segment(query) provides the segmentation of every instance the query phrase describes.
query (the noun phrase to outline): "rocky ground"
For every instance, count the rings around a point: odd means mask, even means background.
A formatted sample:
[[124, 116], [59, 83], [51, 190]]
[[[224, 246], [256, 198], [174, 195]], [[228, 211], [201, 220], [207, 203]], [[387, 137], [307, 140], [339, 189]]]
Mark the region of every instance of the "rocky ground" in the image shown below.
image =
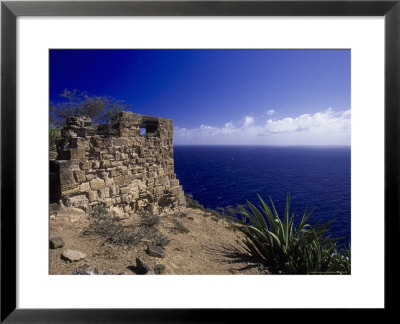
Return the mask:
[[[188, 208], [184, 213], [166, 214], [149, 219], [141, 215], [131, 214], [128, 218], [118, 221], [121, 226], [116, 229], [119, 234], [112, 237], [98, 234], [104, 230], [101, 225], [93, 226], [93, 218], [81, 213], [69, 216], [68, 211], [58, 214], [63, 216], [50, 217], [50, 225], [49, 274], [121, 274], [125, 275], [152, 274], [267, 274], [266, 270], [250, 259], [241, 245], [238, 232], [234, 232], [227, 221], [200, 210]], [[130, 242], [129, 237], [138, 239]], [[123, 232], [118, 232], [122, 228]]]

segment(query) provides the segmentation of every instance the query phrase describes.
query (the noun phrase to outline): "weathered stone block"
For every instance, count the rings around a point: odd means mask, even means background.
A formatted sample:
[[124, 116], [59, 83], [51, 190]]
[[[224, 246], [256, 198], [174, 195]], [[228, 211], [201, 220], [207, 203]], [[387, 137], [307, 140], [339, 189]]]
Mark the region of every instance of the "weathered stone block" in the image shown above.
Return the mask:
[[58, 164], [60, 172], [62, 173], [68, 171], [73, 171], [80, 170], [79, 161], [67, 160], [60, 160], [55, 162]]
[[94, 161], [92, 164], [92, 168], [95, 169], [101, 168], [100, 167], [100, 161]]
[[118, 176], [114, 178], [115, 185], [122, 186], [127, 186], [128, 184], [128, 179], [124, 176]]
[[93, 179], [97, 178], [97, 175], [95, 174], [87, 174], [86, 176], [86, 180], [89, 181], [93, 180]]
[[121, 194], [121, 202], [124, 203], [128, 204], [132, 202], [132, 196], [129, 194]]
[[154, 187], [155, 183], [155, 179], [153, 176], [152, 178], [148, 178], [146, 181], [147, 186], [151, 188]]
[[123, 165], [123, 161], [111, 161], [111, 165], [114, 167], [122, 166]]
[[108, 160], [104, 160], [102, 161], [101, 162], [101, 168], [106, 168], [111, 166], [111, 162]]
[[102, 172], [99, 174], [99, 177], [104, 180], [107, 178], [108, 178], [109, 172], [104, 172], [106, 171]]
[[84, 170], [89, 170], [91, 167], [91, 162], [89, 161], [84, 161], [86, 162], [82, 162], [80, 165], [81, 169]]
[[90, 186], [92, 190], [97, 190], [101, 189], [105, 187], [105, 183], [104, 180], [100, 179], [96, 178], [98, 179], [94, 179], [90, 181]]
[[76, 182], [80, 182], [79, 183], [86, 181], [86, 175], [84, 171], [74, 171], [74, 175]]
[[98, 194], [100, 199], [104, 199], [110, 197], [109, 190], [109, 188], [107, 187], [105, 188], [103, 188], [98, 190]]
[[120, 191], [118, 186], [111, 186], [110, 189], [110, 196], [113, 196], [111, 197], [118, 195]]
[[86, 195], [75, 195], [77, 196], [68, 197], [65, 201], [66, 206], [69, 207], [82, 207], [87, 205], [88, 201]]
[[113, 178], [110, 178], [108, 177], [104, 179], [105, 181], [105, 185], [108, 187], [110, 187], [114, 185], [114, 183], [115, 183]]
[[80, 160], [85, 159], [86, 151], [85, 149], [77, 148], [71, 148], [70, 151], [70, 159], [73, 160]]
[[123, 194], [127, 194], [131, 192], [132, 188], [130, 187], [124, 187], [120, 188], [120, 193]]
[[73, 184], [75, 183], [75, 179], [72, 171], [65, 171], [67, 172], [60, 173], [60, 183], [61, 185], [68, 184]]
[[102, 157], [103, 160], [114, 160], [114, 155], [112, 154], [104, 154]]
[[86, 192], [90, 190], [90, 186], [88, 182], [83, 182], [85, 183], [80, 184], [80, 192]]
[[154, 215], [159, 215], [159, 209], [157, 205], [153, 203], [151, 203], [145, 208]]
[[89, 201], [90, 202], [98, 201], [99, 199], [97, 191], [89, 191], [87, 194]]
[[116, 203], [116, 199], [114, 198], [106, 198], [104, 202], [106, 208], [107, 208], [114, 205]]
[[73, 183], [75, 184], [70, 184], [62, 185], [60, 186], [60, 190], [61, 196], [67, 196], [72, 195], [78, 193], [79, 193], [80, 189], [79, 184]]

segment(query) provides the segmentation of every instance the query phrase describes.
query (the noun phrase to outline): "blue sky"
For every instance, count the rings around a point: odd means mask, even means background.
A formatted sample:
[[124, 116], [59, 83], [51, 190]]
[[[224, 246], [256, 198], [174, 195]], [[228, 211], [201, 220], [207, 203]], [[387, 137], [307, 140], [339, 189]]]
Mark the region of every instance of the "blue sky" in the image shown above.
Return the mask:
[[50, 50], [50, 101], [54, 102], [60, 100], [59, 94], [66, 88], [83, 90], [94, 95], [105, 95], [120, 99], [131, 105], [131, 110], [138, 113], [174, 119], [174, 144], [228, 144], [287, 145], [350, 145], [350, 50]]

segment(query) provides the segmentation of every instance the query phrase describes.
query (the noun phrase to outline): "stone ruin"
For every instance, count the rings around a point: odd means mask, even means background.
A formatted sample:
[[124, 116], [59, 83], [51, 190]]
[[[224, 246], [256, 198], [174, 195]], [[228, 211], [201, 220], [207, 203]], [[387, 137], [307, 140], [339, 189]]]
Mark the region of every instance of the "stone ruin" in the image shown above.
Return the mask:
[[93, 206], [102, 203], [106, 207], [116, 207], [122, 212], [126, 213], [144, 210], [157, 214], [165, 212], [169, 213], [181, 211], [185, 208], [186, 204], [183, 190], [174, 172], [173, 146], [172, 141], [173, 129], [172, 120], [168, 119], [145, 116], [130, 112], [122, 112], [109, 124], [93, 125], [89, 117], [69, 117], [66, 121], [66, 125], [61, 131], [61, 139], [57, 143], [57, 158], [50, 162], [50, 202], [57, 202], [65, 206], [79, 208], [89, 212]]

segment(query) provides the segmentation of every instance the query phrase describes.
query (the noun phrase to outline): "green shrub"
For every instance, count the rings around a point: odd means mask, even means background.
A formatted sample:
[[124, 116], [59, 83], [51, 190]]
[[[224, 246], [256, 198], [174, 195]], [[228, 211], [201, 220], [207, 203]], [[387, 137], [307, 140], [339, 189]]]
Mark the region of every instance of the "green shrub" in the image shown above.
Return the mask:
[[102, 204], [96, 205], [90, 215], [91, 222], [88, 226], [86, 230], [81, 234], [86, 235], [95, 235], [100, 237], [105, 238], [105, 242], [111, 243], [119, 245], [134, 245], [140, 240], [140, 236], [132, 231], [126, 229], [124, 225], [121, 222], [122, 218], [109, 213], [109, 212]]
[[193, 195], [191, 194], [185, 194], [186, 202], [186, 204], [188, 208], [199, 209], [203, 211], [205, 211], [206, 210], [204, 206], [200, 204], [197, 200], [193, 199]]
[[212, 216], [218, 218], [222, 216], [222, 215], [217, 212], [216, 210], [210, 208], [206, 208], [208, 209], [204, 210]]
[[329, 231], [329, 227], [333, 220], [322, 225], [318, 223], [311, 225], [307, 223], [312, 213], [305, 210], [296, 229], [294, 223], [295, 213], [290, 214], [290, 195], [287, 196], [286, 205], [283, 220], [278, 215], [272, 200], [271, 201], [271, 209], [258, 194], [262, 205], [258, 208], [249, 201], [247, 203], [248, 209], [239, 205], [242, 219], [233, 223], [233, 227], [243, 233], [245, 237], [242, 241], [251, 255], [259, 260], [272, 271], [280, 273], [295, 274], [318, 274], [323, 273], [350, 274], [351, 268], [351, 257], [350, 248], [339, 250], [337, 243], [338, 239], [333, 239], [325, 235]]
[[230, 206], [222, 207], [217, 207], [216, 210], [221, 216], [222, 217], [226, 218], [229, 220], [235, 220], [241, 215], [241, 211], [240, 207], [245, 207], [242, 205], [237, 205], [237, 207]]
[[144, 210], [138, 212], [138, 213], [140, 216], [141, 217], [140, 226], [146, 226], [150, 227], [157, 226], [160, 222], [160, 216], [156, 215], [154, 215], [151, 213], [147, 211], [142, 211]]
[[174, 225], [173, 231], [183, 233], [188, 233], [189, 231], [185, 226], [178, 221], [174, 219], [173, 221]]
[[178, 216], [177, 217], [181, 218], [185, 218], [187, 215], [187, 213], [180, 212], [174, 215]]
[[153, 268], [155, 274], [160, 274], [164, 272], [166, 268], [165, 265], [161, 264], [158, 264], [154, 266], [154, 270]]
[[219, 222], [219, 218], [214, 216], [210, 218], [212, 219], [210, 220], [212, 220], [217, 223]]
[[170, 241], [167, 237], [162, 234], [153, 226], [141, 225], [139, 231], [139, 235], [141, 239], [146, 239], [152, 243], [154, 245], [159, 246], [163, 249], [168, 243], [169, 245]]
[[153, 131], [155, 132], [150, 132], [145, 134], [145, 137], [148, 139], [152, 138], [156, 138], [160, 136], [158, 131]]
[[160, 233], [157, 233], [153, 238], [151, 242], [152, 242], [152, 244], [160, 247], [163, 248], [171, 242], [167, 237]]

